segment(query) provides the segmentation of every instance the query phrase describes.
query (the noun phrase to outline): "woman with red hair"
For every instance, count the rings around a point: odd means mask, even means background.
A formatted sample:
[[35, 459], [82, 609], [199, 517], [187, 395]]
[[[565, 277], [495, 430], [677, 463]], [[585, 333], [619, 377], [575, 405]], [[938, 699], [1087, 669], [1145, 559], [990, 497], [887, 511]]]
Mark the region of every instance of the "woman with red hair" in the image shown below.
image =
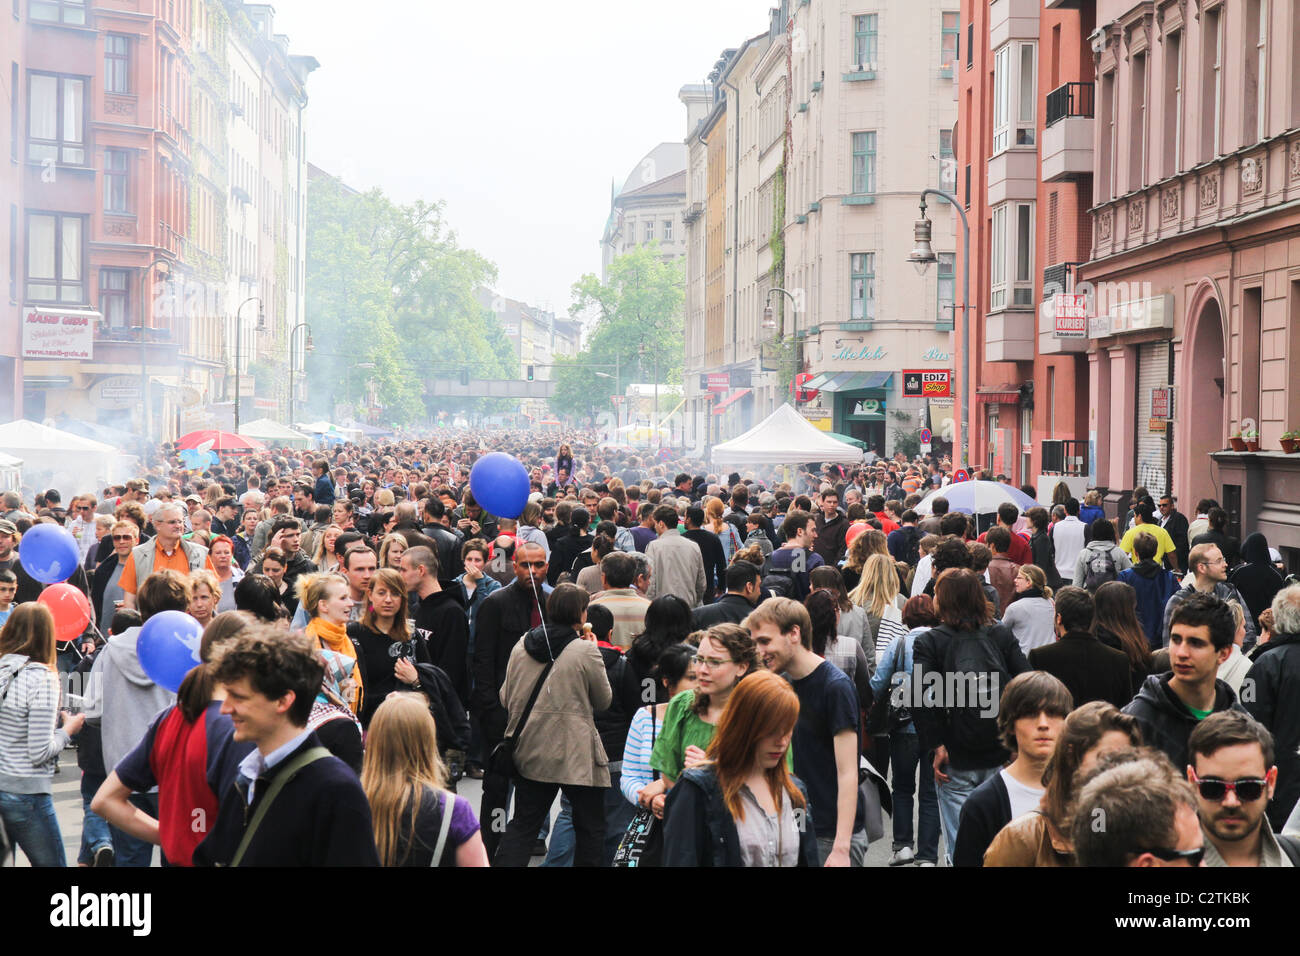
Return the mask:
[[685, 771], [669, 793], [665, 809], [664, 866], [820, 866], [820, 859], [805, 786], [787, 770], [786, 758], [799, 710], [799, 699], [786, 680], [766, 670], [748, 675], [731, 694], [704, 762]]

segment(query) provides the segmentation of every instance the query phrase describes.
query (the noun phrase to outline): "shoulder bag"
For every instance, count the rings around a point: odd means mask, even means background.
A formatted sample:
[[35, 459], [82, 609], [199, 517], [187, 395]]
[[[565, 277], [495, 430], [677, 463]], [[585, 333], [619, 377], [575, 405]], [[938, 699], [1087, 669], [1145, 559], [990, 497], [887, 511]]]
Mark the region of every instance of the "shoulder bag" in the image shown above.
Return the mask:
[[[637, 811], [620, 841], [612, 865], [617, 868], [654, 867], [662, 866], [663, 842], [663, 824], [650, 809], [638, 807]], [[657, 719], [655, 710], [659, 704], [651, 704], [652, 753], [657, 737]], [[659, 780], [659, 772], [652, 769], [653, 780]]]
[[229, 865], [234, 868], [239, 866], [255, 834], [260, 826], [270, 807], [285, 785], [307, 766], [332, 754], [324, 747], [317, 746], [302, 752], [292, 759], [274, 779], [268, 792], [256, 809]]

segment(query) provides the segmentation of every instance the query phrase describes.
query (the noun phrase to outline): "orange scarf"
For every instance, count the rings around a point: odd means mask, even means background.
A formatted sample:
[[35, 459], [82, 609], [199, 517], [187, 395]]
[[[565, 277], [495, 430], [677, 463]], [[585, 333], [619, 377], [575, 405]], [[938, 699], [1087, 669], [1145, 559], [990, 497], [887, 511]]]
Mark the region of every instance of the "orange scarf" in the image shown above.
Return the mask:
[[349, 702], [354, 714], [359, 714], [363, 696], [363, 683], [359, 663], [355, 663], [357, 656], [357, 652], [346, 632], [345, 626], [330, 622], [320, 617], [313, 617], [305, 629], [305, 633], [318, 641], [323, 648], [346, 656], [354, 660], [351, 678], [355, 686]]

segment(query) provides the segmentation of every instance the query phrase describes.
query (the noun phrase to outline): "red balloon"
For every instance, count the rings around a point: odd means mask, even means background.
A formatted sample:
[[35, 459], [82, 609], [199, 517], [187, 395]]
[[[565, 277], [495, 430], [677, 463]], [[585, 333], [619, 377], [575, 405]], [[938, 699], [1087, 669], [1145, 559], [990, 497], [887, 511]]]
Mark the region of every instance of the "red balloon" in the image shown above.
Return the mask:
[[851, 525], [846, 533], [846, 547], [851, 546], [857, 537], [862, 533], [869, 529], [870, 526], [865, 522], [856, 522]]
[[78, 589], [69, 583], [59, 583], [45, 586], [37, 601], [49, 608], [54, 618], [57, 639], [62, 642], [74, 640], [83, 633], [92, 616], [91, 607], [88, 598]]

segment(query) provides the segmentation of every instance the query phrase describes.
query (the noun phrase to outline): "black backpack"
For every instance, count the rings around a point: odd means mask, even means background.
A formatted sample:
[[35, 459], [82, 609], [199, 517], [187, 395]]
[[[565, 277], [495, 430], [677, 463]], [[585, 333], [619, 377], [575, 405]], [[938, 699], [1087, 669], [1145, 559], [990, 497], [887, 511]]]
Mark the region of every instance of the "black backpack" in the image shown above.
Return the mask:
[[1084, 586], [1087, 591], [1094, 594], [1102, 584], [1118, 579], [1118, 569], [1110, 548], [1103, 550], [1094, 550], [1085, 563], [1085, 577]]
[[787, 569], [772, 568], [761, 578], [761, 587], [777, 597], [792, 597], [795, 589], [795, 581], [792, 573]]
[[[974, 632], [958, 632], [945, 625], [935, 629], [949, 637], [944, 654], [943, 706], [948, 729], [947, 742], [962, 750], [981, 752], [995, 751], [1002, 748], [996, 715], [1001, 693], [1012, 678], [1001, 651], [993, 641], [989, 626]], [[953, 679], [953, 674], [968, 675], [963, 679]], [[993, 710], [993, 715], [981, 714], [981, 710]]]
[[920, 558], [919, 544], [921, 535], [918, 529], [913, 526], [905, 526], [899, 529], [905, 543], [900, 560], [914, 569], [918, 563]]

